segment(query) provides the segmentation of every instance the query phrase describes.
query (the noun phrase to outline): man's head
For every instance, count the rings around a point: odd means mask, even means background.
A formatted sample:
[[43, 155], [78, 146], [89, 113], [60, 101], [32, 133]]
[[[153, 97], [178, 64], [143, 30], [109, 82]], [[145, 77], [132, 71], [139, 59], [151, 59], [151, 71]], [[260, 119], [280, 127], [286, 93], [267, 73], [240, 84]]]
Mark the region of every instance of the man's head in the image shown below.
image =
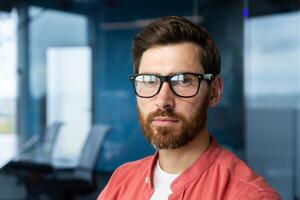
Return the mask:
[[152, 23], [145, 28], [135, 37], [133, 47], [134, 70], [137, 75], [131, 77], [137, 96], [137, 102], [139, 119], [146, 139], [154, 146], [158, 149], [175, 149], [185, 145], [194, 139], [202, 132], [206, 130], [207, 124], [207, 110], [209, 106], [213, 107], [219, 102], [222, 92], [222, 83], [219, 76], [220, 70], [220, 57], [218, 49], [206, 31], [200, 27], [185, 19], [180, 17], [166, 17]]

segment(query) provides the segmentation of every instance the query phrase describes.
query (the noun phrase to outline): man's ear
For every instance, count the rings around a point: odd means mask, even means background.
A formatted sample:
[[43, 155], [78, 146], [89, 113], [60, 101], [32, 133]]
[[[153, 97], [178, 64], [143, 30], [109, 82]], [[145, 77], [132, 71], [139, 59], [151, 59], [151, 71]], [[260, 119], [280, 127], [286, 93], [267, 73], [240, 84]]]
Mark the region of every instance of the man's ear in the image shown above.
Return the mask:
[[223, 85], [221, 77], [218, 75], [214, 77], [210, 84], [209, 101], [209, 107], [214, 107], [218, 104], [221, 99], [223, 91]]

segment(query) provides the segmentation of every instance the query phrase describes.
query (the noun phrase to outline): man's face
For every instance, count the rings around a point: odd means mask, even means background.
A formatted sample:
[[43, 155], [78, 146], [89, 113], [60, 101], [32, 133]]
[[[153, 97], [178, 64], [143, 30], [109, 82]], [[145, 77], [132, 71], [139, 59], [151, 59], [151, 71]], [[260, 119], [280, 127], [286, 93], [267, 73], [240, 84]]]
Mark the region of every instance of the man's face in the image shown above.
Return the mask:
[[[168, 83], [164, 82], [159, 93], [155, 96], [151, 98], [143, 98], [137, 97], [138, 114], [140, 123], [146, 138], [156, 149], [175, 149], [183, 146], [194, 139], [206, 126], [208, 102], [208, 85], [206, 81], [201, 81], [199, 92], [196, 96], [189, 98], [184, 98], [177, 96], [172, 92]], [[166, 76], [174, 73], [183, 72], [204, 73], [204, 68], [200, 65], [198, 56], [199, 54], [199, 49], [195, 44], [189, 43], [179, 43], [181, 44], [176, 44], [153, 47], [145, 51], [141, 59], [139, 73], [148, 73]]]

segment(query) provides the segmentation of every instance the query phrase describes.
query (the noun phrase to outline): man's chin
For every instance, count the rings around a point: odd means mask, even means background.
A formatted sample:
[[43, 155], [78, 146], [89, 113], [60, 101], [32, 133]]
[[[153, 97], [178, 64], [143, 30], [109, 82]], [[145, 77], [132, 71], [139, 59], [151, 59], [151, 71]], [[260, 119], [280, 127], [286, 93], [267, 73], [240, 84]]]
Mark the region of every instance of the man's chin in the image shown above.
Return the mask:
[[171, 135], [176, 136], [178, 132], [179, 132], [177, 128], [173, 126], [153, 126], [152, 129], [152, 135], [157, 136], [161, 136], [161, 137], [165, 136], [169, 136], [170, 137]]
[[180, 145], [175, 141], [171, 141], [165, 142], [167, 141], [163, 141], [157, 142], [159, 141], [153, 142], [152, 140], [151, 145], [157, 150], [173, 150], [178, 148], [184, 145]]

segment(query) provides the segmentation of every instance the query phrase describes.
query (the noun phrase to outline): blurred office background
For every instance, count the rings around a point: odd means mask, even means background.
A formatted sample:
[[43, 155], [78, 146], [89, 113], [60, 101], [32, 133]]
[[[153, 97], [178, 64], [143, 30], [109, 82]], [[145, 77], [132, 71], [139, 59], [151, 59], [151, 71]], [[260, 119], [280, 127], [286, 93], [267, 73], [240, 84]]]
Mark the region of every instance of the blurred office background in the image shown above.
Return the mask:
[[[0, 0], [0, 200], [45, 199], [95, 199], [116, 167], [125, 162], [137, 159], [153, 153], [153, 149], [145, 142], [137, 123], [135, 99], [128, 77], [132, 73], [131, 46], [133, 36], [143, 27], [153, 20], [162, 16], [173, 15], [186, 16], [196, 23], [203, 25], [213, 37], [221, 50], [222, 58], [222, 75], [224, 82], [224, 96], [219, 106], [209, 112], [209, 128], [221, 144], [237, 154], [279, 191], [284, 200], [300, 200], [300, 0], [232, 0], [228, 1], [214, 0], [180, 0], [174, 1], [138, 0]], [[54, 143], [47, 147], [49, 155], [48, 162], [43, 161], [41, 166], [35, 162], [34, 154], [20, 161], [20, 156], [38, 143], [45, 143], [47, 137]], [[89, 177], [82, 180], [74, 173], [68, 174], [69, 181], [65, 181], [67, 175], [52, 176], [64, 166], [76, 172], [88, 163]], [[75, 186], [75, 179], [94, 185], [93, 189], [83, 194], [72, 191]], [[54, 187], [60, 184], [67, 187], [53, 196], [53, 182], [55, 178]], [[97, 144], [93, 144], [94, 139], [90, 139], [93, 132], [101, 138]], [[91, 153], [96, 159], [91, 162]]]

